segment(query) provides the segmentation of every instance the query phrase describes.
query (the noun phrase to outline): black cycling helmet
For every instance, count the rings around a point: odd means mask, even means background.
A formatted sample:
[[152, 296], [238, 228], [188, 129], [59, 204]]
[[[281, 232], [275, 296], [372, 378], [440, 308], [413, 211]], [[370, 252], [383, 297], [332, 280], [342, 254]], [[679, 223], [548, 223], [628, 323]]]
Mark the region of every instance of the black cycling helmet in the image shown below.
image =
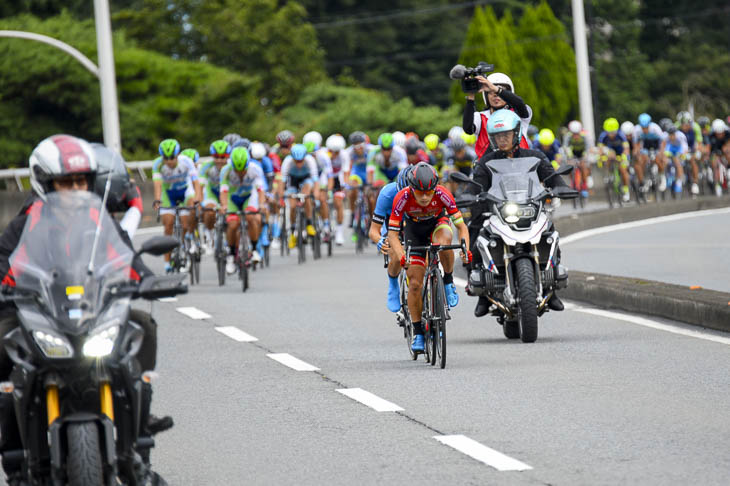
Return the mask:
[[454, 152], [466, 149], [467, 144], [466, 143], [460, 136], [459, 138], [453, 139], [452, 140], [451, 144], [451, 148]]
[[434, 190], [438, 184], [439, 178], [438, 174], [434, 168], [429, 164], [425, 162], [417, 163], [407, 176], [408, 185], [415, 190], [424, 191]]
[[668, 127], [666, 131], [667, 131], [667, 133], [671, 135], [672, 134], [676, 133], [678, 130], [676, 126], [672, 125]]
[[366, 142], [366, 138], [367, 138], [365, 133], [361, 131], [356, 131], [354, 132], [353, 132], [349, 135], [348, 140], [351, 145], [361, 144]]
[[697, 122], [700, 126], [702, 128], [707, 127], [709, 128], [711, 124], [711, 120], [706, 116], [701, 116], [697, 118]]
[[414, 137], [410, 137], [412, 138], [407, 139], [405, 146], [406, 153], [409, 155], [413, 155], [416, 154], [421, 147], [421, 145], [418, 139]]
[[668, 131], [669, 127], [673, 126], [673, 123], [671, 119], [665, 117], [659, 120], [659, 124], [660, 128], [664, 131]]
[[133, 189], [133, 185], [128, 174], [124, 160], [120, 154], [99, 143], [93, 143], [91, 144], [97, 163], [97, 172], [94, 187], [94, 191], [103, 199], [107, 180], [111, 172], [111, 184], [106, 206], [109, 212], [123, 212], [127, 210], [128, 206], [126, 202], [127, 197]]

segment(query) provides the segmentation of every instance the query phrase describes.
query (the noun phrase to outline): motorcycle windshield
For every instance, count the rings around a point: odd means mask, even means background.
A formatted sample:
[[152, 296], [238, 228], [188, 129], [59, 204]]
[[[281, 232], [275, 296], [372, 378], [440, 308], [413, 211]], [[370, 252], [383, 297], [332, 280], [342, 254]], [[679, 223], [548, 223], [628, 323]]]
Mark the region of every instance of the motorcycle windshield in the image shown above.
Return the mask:
[[[92, 322], [104, 305], [103, 300], [110, 285], [129, 281], [133, 252], [122, 240], [108, 213], [102, 210], [102, 200], [94, 192], [80, 191], [51, 192], [47, 197], [47, 201], [37, 201], [31, 208], [19, 243], [10, 258], [11, 270], [18, 288], [37, 292], [47, 311], [65, 331], [76, 333]], [[99, 227], [99, 237], [94, 250], [97, 227]]]
[[498, 199], [504, 201], [511, 201], [519, 204], [523, 204], [542, 195], [545, 191], [538, 177], [537, 171], [540, 161], [537, 157], [523, 157], [525, 158], [503, 159], [491, 160], [486, 164], [492, 174], [492, 181], [488, 193]]

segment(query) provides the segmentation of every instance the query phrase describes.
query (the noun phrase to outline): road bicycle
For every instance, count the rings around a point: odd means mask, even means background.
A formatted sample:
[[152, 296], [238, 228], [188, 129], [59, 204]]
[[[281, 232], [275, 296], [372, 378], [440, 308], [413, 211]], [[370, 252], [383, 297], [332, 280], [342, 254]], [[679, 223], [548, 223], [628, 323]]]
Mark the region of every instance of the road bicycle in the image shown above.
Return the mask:
[[[422, 293], [422, 314], [421, 318], [423, 327], [425, 340], [424, 353], [426, 360], [433, 366], [438, 362], [441, 369], [445, 368], [446, 362], [446, 323], [450, 318], [439, 261], [439, 252], [443, 251], [460, 250], [465, 253], [467, 252], [466, 243], [462, 238], [460, 245], [441, 245], [413, 246], [408, 244], [406, 248], [406, 261], [410, 261], [410, 254], [414, 251], [425, 251], [427, 264]], [[405, 333], [413, 334], [411, 318], [407, 318], [410, 324]], [[407, 288], [407, 278], [401, 281], [402, 287], [401, 292], [403, 297], [403, 288]], [[407, 293], [405, 299], [405, 307], [407, 313]]]

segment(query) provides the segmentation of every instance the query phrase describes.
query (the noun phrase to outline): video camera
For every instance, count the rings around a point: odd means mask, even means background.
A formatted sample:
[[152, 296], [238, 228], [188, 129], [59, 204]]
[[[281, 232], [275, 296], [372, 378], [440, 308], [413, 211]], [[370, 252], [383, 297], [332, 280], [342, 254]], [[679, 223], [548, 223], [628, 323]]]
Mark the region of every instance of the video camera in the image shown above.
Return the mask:
[[466, 67], [460, 64], [455, 65], [451, 70], [449, 74], [449, 77], [454, 80], [461, 80], [462, 90], [467, 94], [476, 94], [480, 89], [480, 83], [475, 77], [481, 75], [485, 75], [494, 71], [494, 65], [482, 61], [475, 67]]

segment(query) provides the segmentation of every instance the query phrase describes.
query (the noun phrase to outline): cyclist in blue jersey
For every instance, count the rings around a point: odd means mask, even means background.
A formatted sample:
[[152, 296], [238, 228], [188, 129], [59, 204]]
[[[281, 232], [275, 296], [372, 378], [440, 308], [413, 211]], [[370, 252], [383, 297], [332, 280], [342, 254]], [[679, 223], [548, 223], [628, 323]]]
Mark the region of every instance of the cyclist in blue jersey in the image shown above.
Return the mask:
[[538, 142], [534, 149], [543, 152], [556, 170], [559, 167], [562, 160], [561, 148], [552, 130], [545, 128], [540, 131], [537, 138]]
[[390, 256], [387, 270], [389, 281], [389, 285], [387, 297], [387, 307], [392, 312], [398, 312], [400, 308], [398, 277], [401, 270], [400, 261], [396, 258], [394, 254], [390, 254], [390, 246], [388, 240], [388, 227], [384, 224], [388, 219], [392, 209], [393, 201], [397, 193], [407, 186], [407, 176], [414, 166], [409, 166], [399, 172], [396, 182], [392, 182], [384, 186], [378, 197], [373, 215], [369, 232], [369, 236], [372, 241], [377, 244], [377, 248], [382, 254]]
[[303, 136], [303, 143], [307, 148], [308, 153], [316, 160], [319, 173], [319, 177], [315, 192], [315, 196], [319, 202], [319, 211], [320, 217], [323, 223], [323, 240], [326, 244], [331, 237], [331, 230], [328, 197], [334, 187], [334, 174], [331, 160], [328, 149], [322, 146], [322, 135], [318, 132], [314, 131], [310, 131]]
[[[302, 193], [308, 196], [312, 194], [319, 176], [319, 171], [315, 159], [307, 153], [306, 147], [302, 144], [295, 144], [292, 148], [290, 154], [283, 161], [280, 175], [286, 186], [286, 194]], [[297, 243], [297, 238], [295, 226], [296, 222], [296, 201], [292, 199], [290, 211], [290, 228], [289, 247], [293, 249]], [[312, 221], [313, 205], [308, 198], [305, 202], [306, 231], [309, 236], [314, 236], [316, 232]], [[284, 185], [280, 185], [279, 198], [284, 196]]]
[[[362, 185], [367, 181], [367, 163], [371, 147], [368, 143], [365, 132], [357, 131], [350, 134], [349, 139], [350, 146], [347, 150], [350, 163], [349, 167], [343, 168], [344, 172], [345, 181], [351, 188], [348, 193], [348, 197], [351, 214], [354, 215], [355, 204], [358, 192], [357, 188]], [[350, 226], [353, 226], [352, 216], [351, 217]]]
[[678, 194], [682, 194], [682, 182], [684, 178], [683, 164], [688, 154], [688, 145], [686, 137], [677, 127], [672, 125], [668, 129], [664, 137], [665, 147], [665, 155], [668, 161], [673, 163], [676, 171], [673, 186], [674, 193]]
[[686, 111], [678, 112], [676, 125], [679, 130], [683, 133], [687, 140], [688, 148], [688, 158], [690, 162], [690, 172], [692, 183], [690, 192], [694, 195], [699, 194], [699, 187], [698, 183], [699, 175], [699, 167], [698, 162], [702, 159], [703, 147], [703, 137], [700, 125], [694, 121], [692, 114]]
[[599, 167], [608, 162], [606, 170], [609, 174], [613, 169], [613, 164], [617, 164], [621, 179], [621, 186], [622, 198], [624, 202], [630, 201], [629, 186], [629, 174], [628, 170], [629, 164], [629, 145], [628, 140], [620, 129], [619, 121], [615, 118], [609, 118], [604, 121], [603, 127], [604, 131], [599, 135], [598, 142], [598, 146], [602, 153], [599, 163]]
[[641, 113], [638, 118], [638, 124], [634, 129], [633, 137], [634, 147], [633, 158], [638, 161], [635, 167], [639, 181], [645, 186], [648, 184], [648, 178], [644, 181], [644, 170], [652, 170], [648, 167], [650, 154], [656, 155], [652, 163], [655, 163], [660, 174], [660, 178], [658, 186], [658, 191], [663, 192], [666, 188], [666, 178], [664, 172], [665, 165], [664, 150], [665, 146], [663, 132], [657, 124], [653, 122], [651, 116], [646, 113]]

